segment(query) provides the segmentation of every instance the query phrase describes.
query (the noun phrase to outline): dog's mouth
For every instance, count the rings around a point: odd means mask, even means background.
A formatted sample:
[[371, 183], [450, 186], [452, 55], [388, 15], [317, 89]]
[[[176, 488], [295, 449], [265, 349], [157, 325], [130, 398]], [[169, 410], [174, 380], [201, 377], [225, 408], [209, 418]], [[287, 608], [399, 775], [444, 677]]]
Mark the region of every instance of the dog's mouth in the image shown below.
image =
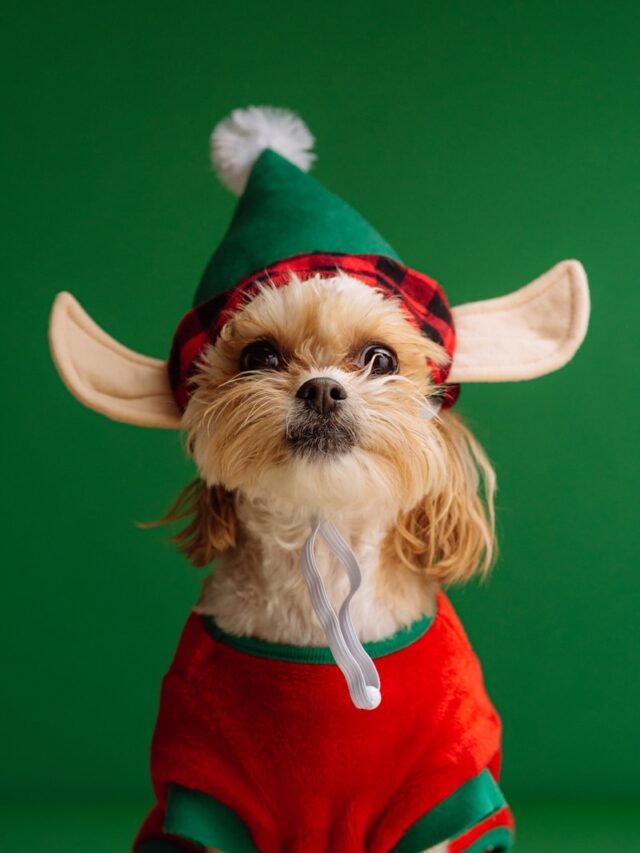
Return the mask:
[[326, 415], [320, 415], [313, 412], [306, 412], [298, 415], [288, 426], [286, 432], [286, 438], [289, 445], [297, 455], [313, 458], [331, 457], [347, 453], [358, 443], [358, 431], [357, 426], [353, 418], [345, 413], [337, 412]]

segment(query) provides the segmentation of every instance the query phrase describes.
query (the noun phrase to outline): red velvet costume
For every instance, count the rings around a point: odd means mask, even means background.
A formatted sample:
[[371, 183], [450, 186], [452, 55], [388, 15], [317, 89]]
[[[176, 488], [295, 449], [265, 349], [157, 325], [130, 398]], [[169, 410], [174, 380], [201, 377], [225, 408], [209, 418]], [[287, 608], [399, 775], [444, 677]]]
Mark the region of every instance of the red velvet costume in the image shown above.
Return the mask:
[[449, 600], [440, 592], [434, 620], [425, 619], [385, 641], [365, 645], [379, 669], [383, 703], [373, 711], [358, 710], [352, 704], [343, 677], [325, 649], [292, 647], [225, 635], [205, 616], [190, 614], [171, 668], [164, 680], [150, 763], [157, 801], [140, 832], [133, 848], [141, 853], [218, 847], [228, 853], [256, 850], [267, 853], [410, 853], [451, 838], [450, 851], [510, 850], [512, 818], [496, 784], [500, 760], [500, 719], [485, 693], [480, 666]]

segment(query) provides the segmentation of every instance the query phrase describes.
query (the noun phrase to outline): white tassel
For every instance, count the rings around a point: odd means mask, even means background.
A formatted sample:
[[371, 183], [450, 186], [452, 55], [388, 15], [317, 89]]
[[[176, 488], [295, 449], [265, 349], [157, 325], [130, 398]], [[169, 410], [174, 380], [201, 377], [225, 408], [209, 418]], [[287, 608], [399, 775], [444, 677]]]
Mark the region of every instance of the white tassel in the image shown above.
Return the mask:
[[252, 106], [245, 109], [237, 109], [215, 127], [211, 136], [211, 157], [214, 168], [221, 183], [237, 195], [243, 192], [253, 165], [264, 150], [271, 149], [304, 171], [309, 171], [316, 155], [311, 151], [315, 140], [303, 121], [296, 115], [288, 110], [266, 106], [260, 107]]

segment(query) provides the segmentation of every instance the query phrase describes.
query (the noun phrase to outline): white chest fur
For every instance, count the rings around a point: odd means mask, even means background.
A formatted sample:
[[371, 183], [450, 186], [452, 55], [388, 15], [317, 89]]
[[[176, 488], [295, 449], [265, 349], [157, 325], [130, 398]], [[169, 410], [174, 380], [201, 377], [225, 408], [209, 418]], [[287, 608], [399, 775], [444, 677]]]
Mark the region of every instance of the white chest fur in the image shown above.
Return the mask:
[[[211, 574], [206, 578], [196, 610], [211, 615], [219, 626], [228, 633], [255, 636], [268, 641], [302, 645], [326, 645], [326, 639], [315, 614], [300, 567], [300, 553], [310, 530], [309, 514], [286, 504], [241, 496], [236, 505], [243, 532], [237, 547], [220, 558]], [[332, 519], [354, 551], [362, 572], [362, 584], [351, 604], [353, 624], [362, 642], [381, 640], [433, 610], [434, 585], [401, 567], [386, 565], [383, 556], [384, 525], [344, 515]], [[348, 593], [348, 583], [339, 562], [324, 544], [318, 543], [315, 549], [318, 567], [331, 603], [337, 610]]]

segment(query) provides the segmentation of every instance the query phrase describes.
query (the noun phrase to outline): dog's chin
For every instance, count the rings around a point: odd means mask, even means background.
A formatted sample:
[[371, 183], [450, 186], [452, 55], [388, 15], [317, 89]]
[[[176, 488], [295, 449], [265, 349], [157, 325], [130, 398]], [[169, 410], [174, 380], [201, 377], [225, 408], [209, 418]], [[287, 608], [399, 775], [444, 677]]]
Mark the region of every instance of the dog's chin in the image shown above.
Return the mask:
[[335, 423], [327, 419], [314, 423], [305, 421], [297, 423], [288, 430], [287, 437], [287, 442], [294, 456], [311, 461], [328, 461], [351, 452], [357, 444], [358, 436], [355, 426], [349, 423]]
[[271, 499], [289, 505], [306, 514], [321, 514], [335, 518], [343, 514], [389, 522], [395, 518], [403, 502], [391, 468], [382, 464], [359, 446], [338, 441], [334, 437], [320, 452], [316, 444], [292, 446], [288, 458], [283, 464], [264, 470], [258, 481], [241, 490], [251, 496], [267, 501]]

